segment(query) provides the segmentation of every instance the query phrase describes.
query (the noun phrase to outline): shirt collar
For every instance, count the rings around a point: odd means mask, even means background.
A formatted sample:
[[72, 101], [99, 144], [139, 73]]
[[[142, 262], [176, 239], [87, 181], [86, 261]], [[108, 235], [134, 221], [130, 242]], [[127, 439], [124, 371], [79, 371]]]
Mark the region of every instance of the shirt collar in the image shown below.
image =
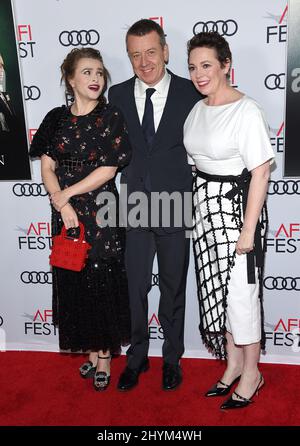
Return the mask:
[[[165, 73], [162, 79], [153, 87], [159, 95], [166, 96], [167, 96], [169, 86], [171, 78], [171, 75], [165, 69]], [[137, 77], [135, 85], [136, 89], [136, 93], [138, 97], [145, 97], [146, 95], [146, 89], [150, 88], [149, 86]]]

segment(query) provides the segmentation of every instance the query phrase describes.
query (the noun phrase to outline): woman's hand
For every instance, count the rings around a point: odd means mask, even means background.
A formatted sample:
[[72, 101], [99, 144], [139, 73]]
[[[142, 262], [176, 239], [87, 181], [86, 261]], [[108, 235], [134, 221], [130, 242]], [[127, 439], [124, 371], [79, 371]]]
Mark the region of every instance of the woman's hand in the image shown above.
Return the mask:
[[248, 253], [253, 250], [254, 244], [254, 235], [253, 231], [250, 231], [243, 228], [236, 244], [236, 253], [239, 255]]
[[61, 209], [61, 216], [66, 229], [74, 228], [79, 226], [78, 219], [77, 215], [72, 206], [68, 203]]
[[60, 212], [64, 206], [68, 203], [69, 197], [66, 190], [61, 190], [63, 191], [57, 191], [51, 194], [50, 196], [50, 200], [55, 209]]

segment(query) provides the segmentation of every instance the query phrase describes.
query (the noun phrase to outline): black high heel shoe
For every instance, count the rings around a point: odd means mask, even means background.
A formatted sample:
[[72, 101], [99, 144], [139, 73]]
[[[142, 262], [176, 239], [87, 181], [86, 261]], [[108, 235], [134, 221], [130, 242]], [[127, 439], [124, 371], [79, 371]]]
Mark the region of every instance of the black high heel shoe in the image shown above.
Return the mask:
[[91, 361], [88, 361], [81, 365], [80, 369], [79, 367], [80, 376], [85, 379], [94, 377], [96, 370], [96, 368]]
[[249, 404], [253, 403], [252, 399], [255, 394], [258, 395], [259, 390], [264, 384], [264, 380], [262, 374], [260, 374], [260, 379], [258, 384], [254, 392], [250, 398], [246, 398], [242, 396], [235, 392], [233, 392], [234, 395], [238, 397], [238, 399], [233, 399], [231, 394], [229, 399], [222, 404], [220, 408], [223, 409], [235, 409], [247, 407]]
[[[106, 374], [108, 373], [102, 371], [98, 372], [95, 372], [94, 377], [94, 382], [93, 384], [96, 391], [102, 391], [106, 390], [110, 382], [110, 374]], [[111, 360], [111, 355], [107, 357], [99, 356], [98, 354], [98, 358], [101, 359], [107, 359]]]
[[[226, 384], [220, 380], [210, 389], [206, 392], [205, 396], [208, 397], [212, 397], [223, 396], [227, 395], [230, 391], [233, 385], [240, 379], [240, 375], [230, 384]], [[218, 387], [218, 383], [223, 384], [221, 385], [225, 387]]]

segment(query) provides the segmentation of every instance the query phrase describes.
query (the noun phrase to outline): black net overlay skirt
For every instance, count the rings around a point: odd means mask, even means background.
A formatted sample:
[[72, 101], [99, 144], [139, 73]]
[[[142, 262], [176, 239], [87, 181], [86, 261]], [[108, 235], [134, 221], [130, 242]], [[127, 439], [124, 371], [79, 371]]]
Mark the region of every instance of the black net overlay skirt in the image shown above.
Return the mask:
[[[251, 177], [250, 173], [245, 169], [240, 176], [216, 176], [197, 171], [194, 177], [193, 186], [193, 249], [194, 253], [200, 316], [200, 323], [199, 328], [203, 342], [212, 354], [221, 360], [227, 356], [225, 346], [227, 295], [231, 272], [235, 262], [235, 246], [241, 231], [243, 223], [243, 216], [246, 208], [249, 185]], [[262, 334], [261, 343], [263, 349], [265, 344], [265, 337], [263, 327], [262, 282], [266, 235], [268, 222], [266, 203], [262, 209], [260, 218], [256, 228], [254, 250], [247, 255], [247, 267], [248, 283], [255, 283], [255, 268], [258, 267], [259, 295], [261, 307], [261, 316]]]

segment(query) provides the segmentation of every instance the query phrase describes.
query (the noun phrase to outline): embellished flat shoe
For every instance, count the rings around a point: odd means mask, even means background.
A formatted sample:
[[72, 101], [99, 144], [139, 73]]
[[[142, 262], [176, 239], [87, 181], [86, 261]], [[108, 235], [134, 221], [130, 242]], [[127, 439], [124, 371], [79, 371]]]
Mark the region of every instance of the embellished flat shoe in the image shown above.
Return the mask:
[[99, 371], [101, 372], [96, 372], [94, 376], [94, 387], [96, 391], [102, 391], [106, 390], [110, 382], [110, 375], [109, 375], [105, 372], [103, 372]]
[[91, 361], [88, 361], [81, 365], [80, 369], [79, 367], [80, 376], [85, 379], [94, 377], [96, 370], [96, 368]]
[[256, 389], [252, 396], [250, 398], [246, 398], [242, 396], [235, 392], [232, 393], [237, 397], [237, 399], [233, 399], [231, 394], [230, 398], [223, 403], [220, 408], [223, 409], [237, 409], [246, 407], [250, 404], [253, 403], [252, 398], [255, 394], [258, 395], [258, 392], [260, 388], [264, 385], [264, 380], [262, 375], [260, 375], [260, 379]]
[[[210, 389], [206, 392], [205, 396], [208, 397], [212, 397], [223, 396], [227, 395], [230, 391], [232, 387], [240, 378], [240, 376], [239, 376], [230, 384], [226, 384], [220, 380]], [[221, 385], [225, 387], [219, 387], [218, 385], [220, 382]]]
[[[106, 390], [110, 383], [110, 374], [107, 373], [103, 371], [98, 371], [100, 372], [95, 372], [94, 377], [94, 383], [93, 381], [94, 389], [97, 391], [102, 391]], [[100, 356], [98, 354], [98, 358], [100, 359], [104, 359], [111, 360], [111, 355], [106, 357]]]

